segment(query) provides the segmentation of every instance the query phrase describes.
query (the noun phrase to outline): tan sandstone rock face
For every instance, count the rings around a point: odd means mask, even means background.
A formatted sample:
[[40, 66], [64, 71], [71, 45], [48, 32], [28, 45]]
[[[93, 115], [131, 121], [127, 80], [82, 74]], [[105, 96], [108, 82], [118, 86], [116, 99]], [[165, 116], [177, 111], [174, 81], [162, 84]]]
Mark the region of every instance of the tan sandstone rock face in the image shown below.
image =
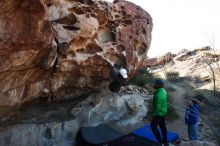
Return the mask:
[[152, 22], [150, 15], [141, 8], [129, 2], [123, 1], [119, 1], [113, 4], [106, 2], [94, 2], [90, 0], [2, 0], [0, 3], [0, 106], [7, 105], [12, 105], [28, 101], [41, 96], [52, 96], [60, 100], [68, 98], [72, 98], [89, 92], [90, 91], [100, 89], [100, 83], [104, 81], [109, 81], [110, 77], [109, 73], [112, 67], [116, 64], [125, 67], [129, 73], [129, 77], [133, 76], [136, 70], [141, 67], [149, 49], [151, 40]]

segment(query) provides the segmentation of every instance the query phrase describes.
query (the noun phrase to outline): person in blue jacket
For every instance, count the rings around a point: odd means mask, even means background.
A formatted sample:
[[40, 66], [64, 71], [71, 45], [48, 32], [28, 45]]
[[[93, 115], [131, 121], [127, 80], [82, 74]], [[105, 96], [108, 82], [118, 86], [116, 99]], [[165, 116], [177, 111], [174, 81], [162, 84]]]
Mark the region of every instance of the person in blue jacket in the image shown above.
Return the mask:
[[193, 141], [198, 140], [198, 130], [199, 114], [199, 106], [200, 102], [201, 104], [203, 103], [202, 99], [198, 99], [194, 97], [193, 97], [189, 99], [189, 104], [187, 108], [186, 107], [185, 122], [188, 126], [188, 132], [189, 140]]

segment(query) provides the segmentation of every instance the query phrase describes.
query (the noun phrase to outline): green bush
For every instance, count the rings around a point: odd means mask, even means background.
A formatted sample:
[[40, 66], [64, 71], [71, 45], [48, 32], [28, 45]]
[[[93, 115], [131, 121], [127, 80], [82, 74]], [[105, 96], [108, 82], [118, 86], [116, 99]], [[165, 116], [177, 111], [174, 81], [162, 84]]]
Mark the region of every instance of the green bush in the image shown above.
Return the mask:
[[133, 77], [135, 78], [131, 79], [130, 83], [138, 86], [143, 87], [152, 80], [152, 75], [148, 72], [147, 68], [144, 68], [140, 69], [137, 75]]
[[159, 73], [155, 73], [153, 76], [153, 78], [161, 78], [161, 75]]
[[143, 74], [135, 76], [133, 80], [132, 81], [133, 84], [138, 85], [136, 86], [144, 87], [146, 83], [147, 83], [149, 79]]
[[166, 76], [169, 77], [174, 78], [178, 78], [179, 76], [179, 72], [175, 71], [170, 71], [166, 73]]
[[202, 54], [204, 55], [202, 56], [209, 58], [215, 58], [219, 56], [209, 52], [206, 52]]
[[183, 79], [179, 77], [179, 72], [175, 71], [170, 71], [166, 73], [167, 79], [170, 81], [174, 81], [175, 82], [180, 81], [184, 80]]
[[151, 75], [147, 69], [148, 68], [142, 68], [139, 70], [139, 74]]

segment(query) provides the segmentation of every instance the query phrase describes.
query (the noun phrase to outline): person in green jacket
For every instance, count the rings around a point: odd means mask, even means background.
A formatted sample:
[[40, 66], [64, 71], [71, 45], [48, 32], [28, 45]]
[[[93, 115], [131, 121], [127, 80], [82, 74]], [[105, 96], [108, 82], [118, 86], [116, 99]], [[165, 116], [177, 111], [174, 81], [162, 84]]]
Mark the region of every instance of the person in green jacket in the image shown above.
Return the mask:
[[[164, 86], [164, 82], [162, 79], [158, 79], [154, 81], [154, 86], [153, 86], [155, 90], [153, 100], [153, 118], [151, 122], [151, 127], [152, 131], [157, 139], [159, 143], [163, 144], [168, 145], [167, 142], [167, 130], [165, 122], [165, 117], [167, 113], [167, 91], [163, 88]], [[162, 138], [161, 136], [158, 129], [157, 130], [158, 126], [160, 127], [162, 135]]]

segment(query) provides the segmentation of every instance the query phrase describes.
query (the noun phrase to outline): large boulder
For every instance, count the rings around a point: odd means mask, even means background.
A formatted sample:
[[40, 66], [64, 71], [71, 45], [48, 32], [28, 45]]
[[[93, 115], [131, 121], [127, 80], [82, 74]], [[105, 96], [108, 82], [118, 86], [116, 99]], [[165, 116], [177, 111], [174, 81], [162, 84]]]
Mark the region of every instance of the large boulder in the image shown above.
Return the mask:
[[[138, 127], [135, 126], [142, 126], [146, 117], [147, 111], [147, 100], [150, 98], [146, 90], [133, 86], [129, 86], [122, 88], [121, 94], [113, 94], [108, 91], [103, 90], [102, 92], [90, 94], [87, 99], [81, 102], [76, 105], [75, 101], [63, 102], [55, 105], [51, 104], [46, 106], [42, 104], [24, 106], [22, 110], [10, 110], [10, 112], [0, 113], [0, 146], [74, 146], [75, 137], [80, 127], [89, 126], [96, 126], [103, 123], [108, 123], [115, 129], [122, 132], [129, 133]], [[131, 93], [127, 93], [128, 89], [132, 89], [135, 91]]]
[[51, 96], [56, 99], [61, 99], [72, 98], [100, 88], [100, 82], [109, 81], [110, 77], [109, 73], [113, 65], [123, 66], [129, 71], [129, 77], [133, 76], [137, 70], [141, 67], [149, 49], [151, 40], [152, 22], [151, 16], [140, 7], [130, 2], [124, 1], [117, 1], [113, 4], [108, 2], [84, 0], [2, 0], [0, 2], [0, 106], [11, 105], [25, 102], [40, 97], [46, 97]]

